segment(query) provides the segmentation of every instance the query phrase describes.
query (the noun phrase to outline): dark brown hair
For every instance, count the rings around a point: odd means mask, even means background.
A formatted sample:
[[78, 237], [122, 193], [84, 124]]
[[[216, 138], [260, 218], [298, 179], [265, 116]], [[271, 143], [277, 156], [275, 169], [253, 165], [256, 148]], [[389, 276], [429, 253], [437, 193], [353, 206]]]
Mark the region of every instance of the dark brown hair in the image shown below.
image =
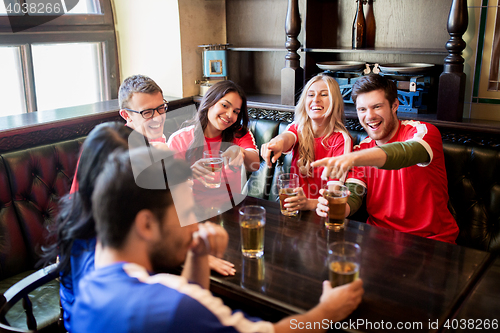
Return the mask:
[[377, 90], [383, 90], [386, 98], [389, 102], [392, 107], [397, 98], [397, 89], [396, 85], [393, 81], [389, 79], [384, 76], [376, 74], [371, 74], [362, 77], [354, 83], [351, 95], [353, 101], [356, 105], [356, 102], [358, 95], [366, 93]]
[[[176, 159], [171, 155], [155, 162], [151, 163], [151, 156], [160, 156], [162, 152], [152, 147], [142, 147], [123, 152], [118, 152], [111, 154], [97, 180], [94, 192], [92, 196], [92, 209], [96, 223], [97, 235], [103, 246], [119, 249], [124, 245], [137, 214], [144, 209], [151, 211], [160, 222], [163, 218], [166, 210], [174, 202], [171, 193], [171, 187], [187, 180], [191, 175], [191, 169], [184, 161]], [[139, 175], [135, 175], [132, 166], [133, 161], [136, 170], [142, 170]], [[159, 175], [162, 180], [161, 184], [157, 181]], [[164, 176], [168, 169], [168, 177]]]
[[[187, 161], [194, 161], [202, 157], [204, 142], [204, 131], [208, 124], [208, 111], [213, 106], [228, 93], [235, 92], [239, 95], [242, 100], [241, 108], [236, 122], [222, 132], [222, 143], [231, 143], [235, 138], [239, 138], [245, 135], [248, 131], [248, 125], [249, 119], [247, 109], [247, 98], [242, 88], [231, 80], [225, 80], [216, 83], [210, 88], [203, 97], [195, 117], [186, 124], [189, 125], [195, 125], [194, 132], [194, 139], [186, 154]], [[221, 148], [223, 150], [222, 144]]]

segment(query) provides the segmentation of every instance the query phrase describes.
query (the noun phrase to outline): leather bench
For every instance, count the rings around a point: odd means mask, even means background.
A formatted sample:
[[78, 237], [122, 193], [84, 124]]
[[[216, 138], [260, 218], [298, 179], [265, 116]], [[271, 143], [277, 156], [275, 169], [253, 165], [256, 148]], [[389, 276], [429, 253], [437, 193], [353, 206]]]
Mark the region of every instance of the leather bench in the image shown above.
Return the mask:
[[[40, 257], [42, 246], [51, 241], [48, 236], [55, 217], [58, 211], [57, 206], [58, 199], [69, 191], [79, 155], [79, 151], [84, 138], [75, 139], [26, 149], [2, 153], [0, 157], [0, 293], [4, 292], [11, 286], [25, 277], [34, 272]], [[58, 281], [52, 281], [30, 294], [39, 329], [57, 322], [59, 315], [59, 285]], [[7, 314], [7, 319], [11, 326], [27, 329], [25, 315], [20, 301]]]

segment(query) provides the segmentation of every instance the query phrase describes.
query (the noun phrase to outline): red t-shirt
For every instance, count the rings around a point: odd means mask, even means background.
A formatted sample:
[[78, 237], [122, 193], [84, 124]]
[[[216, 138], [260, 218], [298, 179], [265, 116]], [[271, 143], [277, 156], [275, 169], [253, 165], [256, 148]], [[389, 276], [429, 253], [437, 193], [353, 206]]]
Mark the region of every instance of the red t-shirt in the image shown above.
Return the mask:
[[[221, 186], [216, 189], [212, 189], [206, 188], [201, 182], [196, 179], [193, 180], [193, 194], [196, 204], [206, 207], [217, 208], [222, 212], [232, 208], [231, 199], [227, 187], [229, 185], [231, 193], [234, 197], [241, 193], [241, 180], [242, 174], [240, 169], [234, 170], [227, 168], [223, 168], [224, 173], [221, 182]], [[194, 139], [194, 130], [195, 126], [192, 125], [181, 129], [172, 134], [166, 143], [169, 148], [177, 151], [176, 158], [185, 159], [185, 155]], [[249, 131], [240, 138], [234, 138], [232, 143], [249, 151], [255, 151], [258, 155], [258, 151], [253, 134]], [[204, 151], [213, 150], [220, 150], [222, 138], [223, 137], [219, 136], [214, 138], [209, 138], [205, 137], [204, 147]], [[235, 199], [233, 203], [238, 204], [240, 200]]]
[[[320, 178], [324, 167], [314, 168], [312, 177], [306, 177], [300, 172], [298, 164], [299, 156], [299, 146], [297, 126], [295, 123], [291, 123], [285, 130], [294, 135], [295, 139], [294, 144], [291, 150], [293, 154], [290, 172], [295, 173], [299, 175], [299, 186], [302, 187], [306, 196], [311, 199], [317, 199], [320, 195], [319, 190], [327, 183]], [[329, 137], [324, 144], [322, 142], [324, 137], [315, 138], [315, 146], [314, 159], [317, 160], [329, 157], [337, 156], [352, 152], [352, 140], [347, 132], [336, 130], [334, 134]], [[342, 183], [345, 179], [341, 179]]]
[[[400, 121], [398, 131], [388, 143], [395, 142], [416, 141], [422, 144], [430, 156], [430, 162], [426, 164], [420, 164], [396, 170], [384, 170], [373, 167], [355, 167], [350, 173], [346, 182], [358, 183], [367, 189], [366, 200], [366, 205], [369, 216], [367, 223], [445, 242], [454, 243], [459, 232], [456, 222], [447, 207], [448, 197], [447, 179], [445, 165], [441, 135], [438, 129], [433, 125], [417, 121]], [[355, 147], [354, 151], [376, 147], [376, 142], [368, 137]]]

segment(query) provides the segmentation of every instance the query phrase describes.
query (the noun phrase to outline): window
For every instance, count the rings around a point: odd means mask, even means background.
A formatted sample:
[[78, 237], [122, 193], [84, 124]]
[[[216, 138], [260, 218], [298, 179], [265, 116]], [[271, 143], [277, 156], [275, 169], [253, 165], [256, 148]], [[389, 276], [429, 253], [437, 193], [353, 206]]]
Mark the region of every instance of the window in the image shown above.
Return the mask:
[[[100, 74], [98, 69], [99, 63], [99, 43], [69, 43], [65, 44], [32, 44], [32, 50], [33, 66], [36, 91], [36, 102], [39, 110], [53, 109], [63, 107], [70, 105], [80, 105], [94, 103], [102, 100], [100, 85]], [[79, 60], [75, 64], [75, 59]]]
[[0, 90], [2, 110], [2, 115], [9, 115], [22, 113], [26, 112], [26, 106], [24, 102], [24, 91], [21, 65], [20, 48], [16, 47], [0, 47], [0, 67]]
[[0, 74], [3, 82], [0, 82], [0, 116], [87, 104], [117, 98], [117, 93], [119, 78], [116, 41], [110, 0], [8, 0], [0, 2]]
[[488, 91], [500, 91], [500, 73], [499, 69], [500, 61], [500, 14], [498, 6], [497, 8], [496, 19], [495, 23], [493, 44], [492, 51], [490, 66], [489, 80], [488, 87]]

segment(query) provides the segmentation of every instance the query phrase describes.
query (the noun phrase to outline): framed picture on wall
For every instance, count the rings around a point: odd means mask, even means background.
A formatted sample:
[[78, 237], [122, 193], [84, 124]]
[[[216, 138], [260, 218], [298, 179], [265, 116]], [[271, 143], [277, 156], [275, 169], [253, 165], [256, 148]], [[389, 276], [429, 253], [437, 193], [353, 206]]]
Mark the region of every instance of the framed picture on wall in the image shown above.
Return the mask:
[[[206, 48], [203, 52], [203, 74], [205, 78], [216, 78], [227, 77], [226, 49], [214, 50], [206, 49], [207, 46], [201, 46]], [[212, 44], [207, 47], [214, 47]]]
[[209, 60], [209, 71], [210, 75], [221, 75], [223, 71], [223, 69], [222, 60]]

